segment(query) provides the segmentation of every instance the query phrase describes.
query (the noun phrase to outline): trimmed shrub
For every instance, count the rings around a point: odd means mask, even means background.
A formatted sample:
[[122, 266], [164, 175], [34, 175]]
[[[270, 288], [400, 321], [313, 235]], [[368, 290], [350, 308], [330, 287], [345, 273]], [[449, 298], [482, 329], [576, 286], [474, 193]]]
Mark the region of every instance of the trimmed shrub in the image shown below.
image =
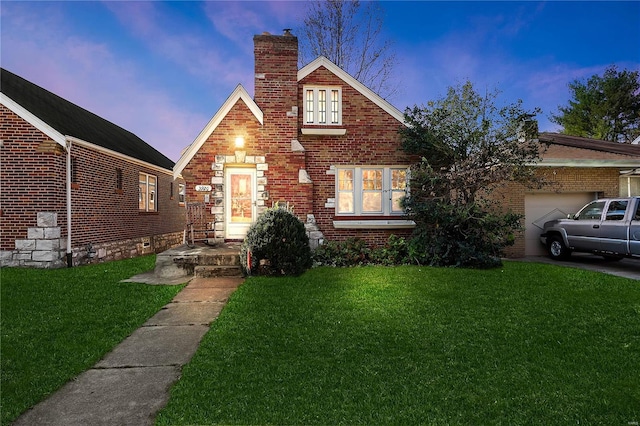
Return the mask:
[[312, 261], [308, 238], [306, 234], [304, 224], [295, 216], [287, 210], [279, 208], [273, 208], [267, 210], [260, 215], [257, 220], [250, 228], [241, 247], [241, 263], [246, 274], [251, 275], [300, 275], [311, 266]]

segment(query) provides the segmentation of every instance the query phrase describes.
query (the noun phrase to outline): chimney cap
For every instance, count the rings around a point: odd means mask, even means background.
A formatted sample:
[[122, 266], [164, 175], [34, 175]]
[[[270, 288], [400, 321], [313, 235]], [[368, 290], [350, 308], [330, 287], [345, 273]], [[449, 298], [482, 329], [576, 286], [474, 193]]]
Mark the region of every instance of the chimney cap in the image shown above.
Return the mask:
[[286, 28], [282, 31], [284, 31], [284, 36], [292, 36], [291, 32], [291, 28]]

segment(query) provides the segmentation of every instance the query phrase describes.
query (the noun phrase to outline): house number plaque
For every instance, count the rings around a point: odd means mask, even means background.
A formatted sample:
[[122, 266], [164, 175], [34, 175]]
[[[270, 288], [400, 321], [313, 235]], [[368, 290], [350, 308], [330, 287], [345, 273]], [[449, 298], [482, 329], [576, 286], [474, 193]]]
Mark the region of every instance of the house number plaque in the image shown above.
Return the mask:
[[196, 184], [195, 189], [197, 192], [211, 192], [212, 190], [212, 186], [210, 185], [197, 185]]

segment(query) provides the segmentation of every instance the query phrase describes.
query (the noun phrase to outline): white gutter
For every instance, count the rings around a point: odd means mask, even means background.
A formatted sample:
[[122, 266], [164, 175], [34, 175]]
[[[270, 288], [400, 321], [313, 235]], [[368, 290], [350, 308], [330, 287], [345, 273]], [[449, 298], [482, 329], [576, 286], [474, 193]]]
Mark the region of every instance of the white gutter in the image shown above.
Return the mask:
[[66, 149], [67, 153], [66, 158], [66, 200], [67, 222], [67, 232], [66, 255], [67, 267], [73, 267], [71, 242], [72, 230], [72, 226], [71, 183], [71, 161], [72, 163], [71, 153], [72, 141], [68, 138], [66, 138]]

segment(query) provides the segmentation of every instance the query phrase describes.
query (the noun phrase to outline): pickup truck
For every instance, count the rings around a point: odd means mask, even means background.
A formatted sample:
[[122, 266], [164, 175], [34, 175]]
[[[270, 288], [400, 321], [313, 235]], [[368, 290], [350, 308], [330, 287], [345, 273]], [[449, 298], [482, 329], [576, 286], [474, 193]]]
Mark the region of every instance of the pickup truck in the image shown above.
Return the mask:
[[572, 252], [586, 252], [598, 254], [610, 260], [618, 260], [624, 257], [640, 257], [640, 197], [598, 199], [584, 206], [579, 212], [564, 219], [553, 220], [545, 223], [540, 239], [546, 247], [551, 258], [559, 260], [569, 257]]

